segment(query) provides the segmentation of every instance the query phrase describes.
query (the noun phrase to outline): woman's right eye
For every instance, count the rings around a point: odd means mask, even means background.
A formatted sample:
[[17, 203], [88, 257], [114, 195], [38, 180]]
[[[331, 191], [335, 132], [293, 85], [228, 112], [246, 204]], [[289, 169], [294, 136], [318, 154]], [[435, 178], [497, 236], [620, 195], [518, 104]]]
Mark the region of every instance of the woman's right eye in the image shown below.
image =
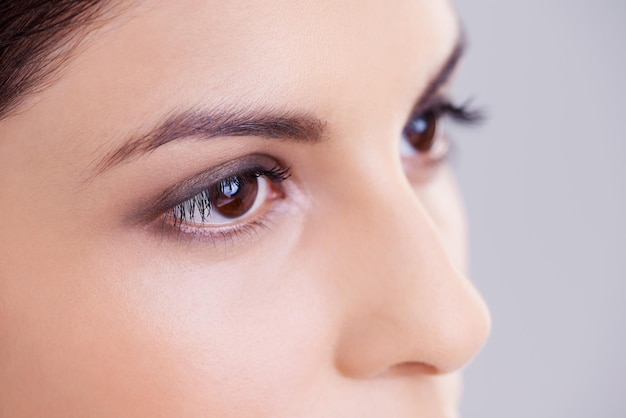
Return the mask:
[[217, 185], [210, 187], [178, 205], [172, 209], [170, 215], [174, 223], [189, 226], [202, 228], [235, 223], [248, 215], [252, 215], [267, 198], [270, 186], [267, 180], [262, 177], [255, 177], [248, 179], [241, 177], [232, 177], [222, 181]]
[[164, 216], [165, 224], [185, 232], [193, 232], [208, 233], [222, 231], [227, 228], [245, 225], [260, 217], [261, 213], [267, 204], [284, 196], [278, 184], [289, 177], [289, 171], [278, 168], [273, 168], [269, 170], [253, 170], [230, 176], [221, 180], [175, 206], [166, 212]]

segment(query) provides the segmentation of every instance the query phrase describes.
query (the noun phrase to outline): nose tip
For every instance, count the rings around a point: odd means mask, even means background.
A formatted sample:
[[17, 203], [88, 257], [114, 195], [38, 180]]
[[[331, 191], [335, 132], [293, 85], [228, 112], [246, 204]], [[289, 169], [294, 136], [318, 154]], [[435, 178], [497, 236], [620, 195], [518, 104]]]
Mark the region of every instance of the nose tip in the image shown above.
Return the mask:
[[[415, 310], [412, 314], [412, 326], [407, 324], [406, 338], [410, 340], [406, 345], [406, 353], [397, 353], [398, 359], [405, 357], [409, 363], [417, 360], [432, 367], [432, 371], [437, 374], [451, 373], [462, 368], [474, 358], [484, 345], [491, 330], [491, 317], [484, 301], [468, 279], [461, 275], [456, 274], [449, 279], [449, 283], [436, 290], [429, 296], [430, 300]], [[405, 321], [409, 321], [408, 316]]]
[[[341, 261], [350, 264], [350, 282], [352, 291], [346, 302], [350, 305], [337, 346], [335, 361], [336, 367], [342, 374], [355, 378], [402, 374], [446, 374], [461, 369], [480, 351], [490, 333], [491, 319], [485, 303], [472, 284], [457, 268], [446, 250], [451, 246], [440, 236], [438, 228], [421, 205], [407, 204], [387, 208], [394, 216], [383, 221], [373, 216], [367, 219], [369, 227], [366, 235], [362, 235], [357, 247]], [[354, 225], [363, 224], [363, 219], [354, 218]], [[355, 237], [342, 231], [344, 236]]]
[[461, 369], [480, 351], [490, 333], [491, 319], [485, 304], [468, 280], [460, 275], [450, 279], [435, 278], [433, 284], [416, 285], [416, 292], [405, 292], [403, 298], [385, 302], [388, 306], [380, 306], [359, 318], [355, 317], [347, 325], [338, 349], [336, 363], [342, 374], [354, 378], [370, 378], [380, 376], [405, 376], [411, 374], [446, 374]]

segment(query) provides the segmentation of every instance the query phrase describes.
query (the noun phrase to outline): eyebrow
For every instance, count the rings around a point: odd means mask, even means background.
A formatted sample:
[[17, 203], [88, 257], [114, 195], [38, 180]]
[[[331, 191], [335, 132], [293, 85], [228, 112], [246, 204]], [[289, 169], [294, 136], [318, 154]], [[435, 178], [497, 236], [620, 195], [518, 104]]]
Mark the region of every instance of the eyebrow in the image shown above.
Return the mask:
[[437, 94], [449, 81], [452, 75], [455, 71], [459, 63], [465, 52], [467, 43], [465, 34], [462, 30], [457, 38], [454, 48], [443, 65], [429, 83], [416, 102], [414, 108], [414, 112], [420, 111], [429, 100], [437, 95]]
[[97, 172], [100, 173], [114, 166], [139, 155], [149, 153], [164, 145], [180, 139], [189, 138], [242, 137], [246, 136], [259, 137], [270, 139], [287, 139], [304, 142], [319, 142], [323, 136], [325, 124], [319, 119], [307, 114], [299, 114], [277, 111], [247, 108], [233, 109], [235, 108], [206, 110], [202, 109], [192, 109], [174, 113], [155, 128], [145, 133], [128, 140], [121, 146], [112, 152], [108, 153], [97, 165]]
[[[192, 109], [174, 112], [163, 122], [147, 132], [127, 139], [121, 146], [106, 154], [96, 165], [96, 174], [100, 174], [114, 166], [143, 154], [149, 153], [164, 145], [180, 139], [197, 138], [207, 139], [219, 137], [255, 137], [311, 143], [320, 142], [324, 137], [326, 123], [312, 115], [268, 109], [242, 108], [228, 108], [226, 109]], [[454, 71], [464, 52], [466, 43], [464, 35], [461, 31], [453, 50], [444, 64], [422, 93], [414, 108], [414, 112], [419, 109], [445, 85]]]

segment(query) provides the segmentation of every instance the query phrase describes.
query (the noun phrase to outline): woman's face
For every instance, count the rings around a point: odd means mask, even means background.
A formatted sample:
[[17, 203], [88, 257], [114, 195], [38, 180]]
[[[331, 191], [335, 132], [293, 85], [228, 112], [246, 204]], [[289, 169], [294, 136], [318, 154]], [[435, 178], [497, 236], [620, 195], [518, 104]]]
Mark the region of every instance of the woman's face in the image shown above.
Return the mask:
[[0, 412], [1, 416], [185, 417], [453, 417], [459, 397], [459, 370], [478, 352], [488, 334], [489, 320], [484, 304], [466, 277], [465, 228], [461, 205], [450, 170], [442, 159], [446, 146], [435, 123], [461, 37], [454, 11], [445, 0], [357, 1], [146, 1], [119, 9], [88, 36], [52, 82], [0, 125]]

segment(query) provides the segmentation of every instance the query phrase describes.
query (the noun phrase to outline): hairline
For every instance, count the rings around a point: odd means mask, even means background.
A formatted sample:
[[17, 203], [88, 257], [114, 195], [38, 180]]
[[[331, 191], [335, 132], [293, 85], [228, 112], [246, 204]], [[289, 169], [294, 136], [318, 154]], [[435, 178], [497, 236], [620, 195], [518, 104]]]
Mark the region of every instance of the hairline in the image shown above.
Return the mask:
[[[122, 6], [122, 2], [118, 0], [114, 1], [97, 0], [78, 13], [78, 16], [72, 16], [69, 20], [69, 27], [50, 34], [54, 41], [42, 50], [28, 56], [16, 74], [21, 79], [17, 85], [18, 89], [23, 85], [23, 90], [14, 95], [6, 94], [8, 100], [3, 105], [0, 101], [0, 122], [27, 110], [37, 96], [56, 83], [73, 60], [88, 43], [91, 36], [130, 8], [130, 5]], [[16, 84], [10, 84], [6, 87], [16, 87]], [[5, 95], [0, 91], [0, 96]]]

